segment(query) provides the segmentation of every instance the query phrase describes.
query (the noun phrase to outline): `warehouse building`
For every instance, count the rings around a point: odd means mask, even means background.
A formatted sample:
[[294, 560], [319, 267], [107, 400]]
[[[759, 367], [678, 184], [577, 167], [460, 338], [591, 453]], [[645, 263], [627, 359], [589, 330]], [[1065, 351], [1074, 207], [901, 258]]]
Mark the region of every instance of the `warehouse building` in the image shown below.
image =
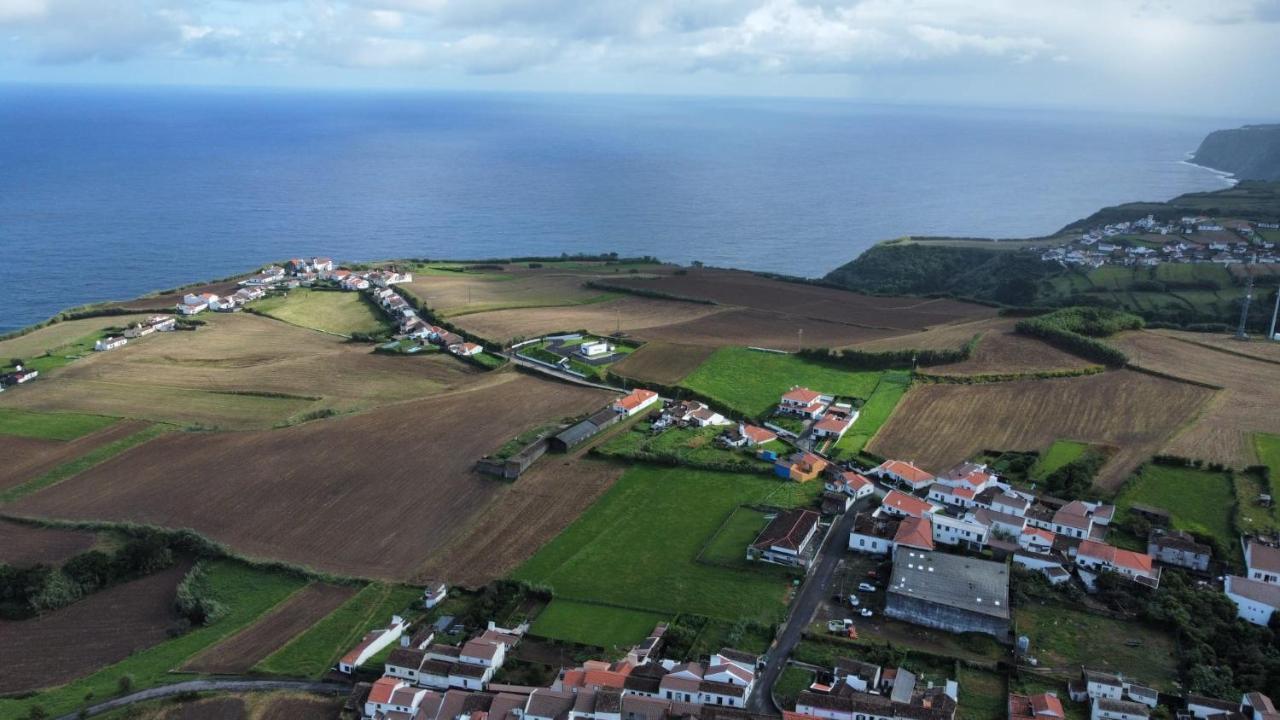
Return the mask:
[[887, 594], [885, 612], [887, 616], [920, 625], [956, 633], [979, 632], [991, 635], [1002, 641], [1009, 638], [1010, 612], [1008, 597], [1009, 570], [1005, 564], [938, 552], [899, 547], [894, 552], [893, 572]]

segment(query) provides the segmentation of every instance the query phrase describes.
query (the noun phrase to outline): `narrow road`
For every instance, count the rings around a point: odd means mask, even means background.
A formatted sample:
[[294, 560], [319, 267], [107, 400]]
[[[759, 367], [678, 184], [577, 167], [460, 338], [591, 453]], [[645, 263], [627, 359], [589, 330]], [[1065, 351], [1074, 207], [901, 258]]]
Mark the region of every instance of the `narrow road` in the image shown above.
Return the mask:
[[545, 365], [529, 361], [515, 353], [505, 352], [501, 354], [513, 364], [520, 367], [539, 372], [553, 378], [584, 386], [621, 393], [626, 392], [619, 388], [604, 384], [593, 382], [569, 373], [555, 370]]
[[133, 704], [193, 692], [207, 692], [211, 691], [238, 692], [289, 690], [333, 695], [344, 694], [351, 690], [351, 684], [336, 682], [326, 682], [237, 678], [194, 680], [150, 688], [97, 704], [86, 709], [83, 716], [78, 712], [62, 716], [57, 720], [75, 720], [80, 717], [90, 717]]
[[865, 507], [865, 498], [840, 516], [828, 534], [816, 557], [813, 568], [802, 584], [799, 592], [791, 604], [790, 612], [779, 633], [776, 642], [769, 652], [766, 664], [759, 676], [747, 703], [747, 711], [759, 714], [781, 715], [781, 711], [773, 702], [772, 689], [792, 652], [826, 593], [833, 573], [841, 556], [847, 551], [849, 534], [856, 514]]

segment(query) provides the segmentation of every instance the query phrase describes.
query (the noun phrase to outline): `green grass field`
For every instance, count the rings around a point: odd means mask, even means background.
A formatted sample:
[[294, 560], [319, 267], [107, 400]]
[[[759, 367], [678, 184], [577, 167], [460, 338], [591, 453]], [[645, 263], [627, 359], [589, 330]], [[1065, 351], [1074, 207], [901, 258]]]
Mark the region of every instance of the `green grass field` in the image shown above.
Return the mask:
[[781, 395], [794, 386], [801, 385], [822, 393], [866, 399], [871, 395], [880, 379], [881, 373], [848, 371], [804, 360], [791, 355], [754, 351], [743, 348], [727, 347], [718, 350], [680, 384], [746, 416], [759, 417], [767, 415], [778, 403]]
[[63, 686], [22, 699], [0, 699], [0, 718], [25, 717], [33, 707], [39, 706], [52, 717], [75, 712], [91, 693], [95, 701], [105, 700], [117, 694], [119, 678], [126, 675], [132, 676], [134, 689], [140, 689], [192, 679], [190, 675], [174, 674], [169, 672], [200, 651], [230, 636], [252, 622], [306, 584], [305, 580], [295, 576], [251, 567], [238, 562], [221, 560], [208, 563], [208, 578], [216, 599], [227, 606], [228, 612], [215, 622], [137, 653], [118, 663]]
[[993, 671], [977, 670], [961, 663], [956, 679], [959, 686], [958, 711], [956, 717], [962, 720], [987, 720], [1006, 716], [1008, 705], [1008, 689], [1005, 676]]
[[1029, 473], [1032, 478], [1039, 481], [1060, 468], [1080, 458], [1089, 449], [1089, 444], [1066, 440], [1057, 440], [1042, 454]]
[[1123, 513], [1133, 502], [1164, 508], [1170, 513], [1173, 526], [1178, 529], [1199, 533], [1216, 538], [1221, 549], [1234, 546], [1236, 534], [1231, 523], [1231, 508], [1235, 498], [1233, 486], [1226, 474], [1195, 469], [1147, 464], [1139, 475], [1124, 488], [1116, 499], [1117, 508]]
[[73, 413], [48, 413], [9, 408], [0, 408], [0, 434], [50, 440], [67, 441], [104, 429], [115, 423], [119, 418]]
[[[754, 451], [727, 449], [716, 445], [714, 439], [724, 431], [725, 427], [687, 428], [672, 428], [656, 436], [650, 435], [648, 423], [640, 423], [627, 432], [619, 433], [598, 449], [600, 453], [616, 457], [643, 459], [647, 456], [654, 455], [675, 459], [686, 465], [726, 469], [726, 463], [743, 472], [768, 471], [773, 463], [755, 458]], [[777, 440], [769, 442], [765, 447], [781, 450], [783, 444]]]
[[784, 483], [770, 477], [637, 465], [628, 470], [587, 512], [516, 571], [514, 578], [551, 587], [557, 598], [606, 603], [662, 614], [692, 613], [733, 621], [742, 618], [771, 624], [781, 617], [787, 603], [787, 583], [776, 573], [764, 569], [738, 570], [696, 562], [697, 555], [733, 510], [743, 504], [803, 505], [811, 503], [821, 489], [820, 483]]
[[624, 650], [647, 637], [657, 623], [670, 621], [669, 615], [606, 606], [561, 599], [554, 599], [537, 617], [531, 628], [531, 633], [544, 637], [616, 650]]
[[732, 566], [743, 566], [750, 562], [746, 558], [746, 547], [754, 541], [766, 524], [765, 516], [760, 511], [745, 507], [739, 507], [734, 511], [704, 547], [699, 557], [703, 561]]
[[1134, 621], [1122, 621], [1062, 606], [1028, 603], [1015, 609], [1016, 632], [1030, 637], [1030, 655], [1037, 657], [1042, 667], [1060, 669], [1065, 673], [1078, 672], [1079, 665], [1086, 665], [1094, 669], [1122, 673], [1142, 680], [1160, 690], [1170, 691], [1177, 678], [1177, 663], [1174, 638], [1163, 631]]
[[1255, 447], [1260, 463], [1270, 469], [1271, 476], [1273, 483], [1280, 483], [1280, 435], [1274, 435], [1262, 433], [1254, 434]]
[[773, 688], [774, 695], [782, 709], [793, 710], [799, 694], [807, 689], [815, 680], [814, 672], [798, 667], [787, 667], [781, 673]]
[[[28, 369], [33, 369], [43, 374], [62, 367], [80, 358], [93, 354], [96, 341], [105, 337], [108, 333], [100, 330], [59, 345], [39, 355], [30, 355], [22, 358], [24, 367]], [[12, 358], [6, 357], [0, 360], [0, 370], [8, 371], [13, 369]]]
[[888, 420], [898, 403], [909, 388], [911, 381], [911, 374], [907, 371], [889, 371], [882, 373], [877, 384], [860, 410], [858, 418], [836, 445], [835, 449], [838, 458], [850, 458], [859, 454], [870, 440]]
[[324, 332], [347, 336], [357, 332], [374, 334], [390, 330], [390, 325], [378, 309], [361, 293], [351, 292], [313, 290], [298, 288], [285, 295], [272, 296], [256, 302], [252, 306], [256, 311], [273, 318], [296, 325]]
[[254, 667], [255, 672], [295, 677], [319, 678], [370, 629], [387, 624], [392, 614], [402, 613], [408, 606], [421, 598], [421, 590], [413, 587], [387, 585], [376, 583], [367, 586], [337, 609]]
[[1275, 506], [1269, 507], [1259, 504], [1258, 500], [1260, 495], [1273, 493], [1260, 472], [1246, 472], [1241, 470], [1233, 473], [1234, 486], [1237, 504], [1237, 522], [1240, 533], [1273, 533], [1280, 532], [1280, 520]]

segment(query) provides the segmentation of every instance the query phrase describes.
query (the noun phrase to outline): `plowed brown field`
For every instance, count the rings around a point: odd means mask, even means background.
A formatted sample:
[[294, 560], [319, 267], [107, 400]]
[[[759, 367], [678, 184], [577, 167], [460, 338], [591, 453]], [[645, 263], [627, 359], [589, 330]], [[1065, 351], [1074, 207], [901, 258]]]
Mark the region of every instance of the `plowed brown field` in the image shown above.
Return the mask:
[[[472, 385], [431, 398], [392, 405], [359, 415], [335, 418], [277, 430], [224, 433], [170, 433], [12, 505], [11, 513], [62, 518], [124, 520], [195, 529], [249, 556], [273, 558], [345, 575], [408, 581], [480, 513], [488, 501], [510, 486], [474, 472], [473, 463], [520, 431], [603, 406], [612, 395], [603, 391], [549, 382], [510, 370], [480, 375]], [[571, 498], [570, 489], [549, 487], [547, 491]], [[548, 504], [548, 512], [559, 512], [555, 502]]]
[[794, 350], [798, 347], [840, 347], [867, 340], [899, 334], [904, 330], [881, 328], [875, 328], [756, 309], [731, 309], [683, 322], [640, 329], [633, 332], [638, 338], [719, 347], [728, 345], [765, 347], [777, 349]]
[[0, 456], [5, 460], [0, 465], [0, 490], [10, 488], [38, 477], [63, 464], [74, 460], [99, 447], [133, 434], [145, 428], [149, 424], [142, 421], [120, 421], [100, 431], [69, 441], [49, 440], [0, 435]]
[[625, 297], [606, 302], [564, 307], [547, 307], [501, 310], [463, 315], [452, 319], [455, 324], [482, 337], [503, 343], [515, 337], [535, 337], [545, 333], [583, 329], [596, 333], [635, 332], [647, 328], [681, 322], [721, 312], [725, 309], [703, 304], [633, 297]]
[[1099, 485], [1114, 489], [1139, 464], [1160, 450], [1175, 433], [1190, 421], [1215, 392], [1197, 386], [1126, 370], [1081, 377], [964, 385], [938, 384], [916, 385], [907, 393], [891, 417], [869, 444], [868, 449], [882, 456], [914, 461], [937, 473], [985, 449], [1042, 451], [1058, 439], [1065, 438], [1118, 447], [1096, 480]]
[[37, 564], [57, 565], [75, 555], [88, 550], [95, 544], [96, 537], [93, 532], [55, 528], [46, 528], [0, 519], [0, 562], [15, 567], [25, 567]]
[[203, 651], [186, 662], [182, 669], [196, 672], [222, 674], [246, 673], [260, 661], [336, 609], [358, 591], [357, 586], [314, 583], [300, 590], [252, 624], [233, 636]]
[[180, 563], [169, 569], [98, 592], [65, 608], [29, 620], [0, 622], [0, 693], [11, 693], [59, 685], [119, 661], [133, 653], [167, 640], [167, 630], [173, 619], [173, 605], [177, 585], [190, 568], [190, 563]]
[[655, 341], [647, 343], [612, 367], [613, 371], [625, 377], [645, 382], [652, 382], [674, 386], [706, 360], [714, 351], [714, 347]]

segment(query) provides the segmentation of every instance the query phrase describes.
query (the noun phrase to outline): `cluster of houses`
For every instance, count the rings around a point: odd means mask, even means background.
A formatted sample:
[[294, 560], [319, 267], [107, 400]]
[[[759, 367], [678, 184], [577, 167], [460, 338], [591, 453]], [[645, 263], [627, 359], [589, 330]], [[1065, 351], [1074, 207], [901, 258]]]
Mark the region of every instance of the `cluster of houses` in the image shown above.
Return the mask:
[[622, 660], [613, 662], [590, 660], [577, 667], [563, 668], [548, 688], [493, 683], [493, 677], [524, 629], [506, 630], [490, 625], [487, 631], [458, 647], [433, 643], [429, 632], [408, 637], [387, 657], [383, 676], [370, 686], [361, 703], [362, 717], [372, 720], [661, 720], [680, 717], [714, 720], [717, 710], [744, 708], [755, 684], [759, 657], [727, 648], [711, 655], [706, 664], [659, 659], [667, 626], [660, 623], [647, 638], [632, 648]]
[[155, 315], [141, 321], [130, 324], [119, 336], [106, 336], [95, 341], [94, 350], [98, 352], [103, 352], [115, 349], [126, 345], [129, 340], [141, 338], [156, 332], [164, 332], [173, 331], [177, 326], [177, 320], [171, 316]]
[[875, 664], [842, 657], [836, 661], [831, 673], [831, 682], [813, 684], [798, 696], [795, 712], [783, 712], [784, 720], [806, 720], [811, 717], [826, 720], [953, 720], [957, 711], [959, 687], [955, 680], [948, 680], [941, 686], [921, 683], [915, 674], [903, 668], [882, 668]]
[[[1097, 267], [1107, 264], [1129, 266], [1153, 266], [1163, 262], [1186, 263], [1215, 263], [1225, 265], [1248, 263], [1280, 263], [1275, 243], [1264, 241], [1257, 231], [1276, 229], [1276, 223], [1258, 223], [1242, 220], [1220, 220], [1205, 216], [1185, 216], [1176, 221], [1162, 222], [1149, 215], [1138, 220], [1113, 223], [1090, 229], [1071, 242], [1045, 250], [1041, 256], [1043, 260], [1070, 266]], [[1142, 238], [1143, 242], [1131, 242], [1126, 239], [1136, 236]]]
[[1280, 609], [1280, 548], [1264, 544], [1253, 538], [1244, 538], [1242, 542], [1246, 569], [1246, 576], [1228, 575], [1224, 577], [1224, 592], [1236, 604], [1238, 617], [1258, 625], [1267, 626], [1275, 612]]
[[31, 381], [35, 379], [39, 376], [39, 371], [35, 369], [27, 367], [21, 364], [15, 364], [11, 370], [0, 374], [0, 391], [3, 391], [6, 387], [20, 385]]
[[805, 431], [797, 434], [801, 437], [807, 436], [815, 442], [836, 442], [847, 432], [860, 413], [849, 402], [837, 402], [834, 396], [799, 386], [795, 386], [781, 396], [777, 409], [779, 415], [799, 418], [805, 421]]
[[[1161, 694], [1156, 690], [1117, 673], [1094, 670], [1081, 667], [1080, 675], [1067, 683], [1068, 695], [1073, 702], [1089, 704], [1091, 720], [1148, 720], [1162, 701]], [[1174, 716], [1180, 720], [1277, 720], [1280, 716], [1269, 697], [1259, 692], [1251, 692], [1243, 695], [1238, 702], [1187, 694], [1179, 698], [1165, 696], [1164, 703], [1177, 706]], [[1065, 717], [1061, 702], [1053, 692], [1029, 696], [1009, 694], [1009, 720], [1048, 720]]]

